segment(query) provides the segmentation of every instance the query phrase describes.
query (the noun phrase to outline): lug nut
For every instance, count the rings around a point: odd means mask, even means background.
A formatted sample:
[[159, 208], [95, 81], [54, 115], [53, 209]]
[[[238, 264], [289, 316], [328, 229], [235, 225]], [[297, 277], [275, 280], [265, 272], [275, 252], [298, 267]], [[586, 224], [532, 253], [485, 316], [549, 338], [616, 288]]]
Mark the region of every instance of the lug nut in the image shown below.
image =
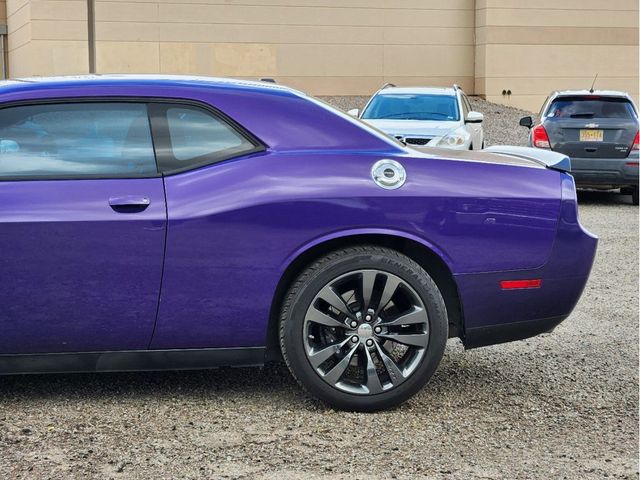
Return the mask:
[[381, 333], [382, 329], [380, 326], [376, 326], [378, 327], [375, 327], [374, 332], [377, 334]]
[[354, 320], [350, 322], [351, 329], [352, 328], [356, 328], [358, 325], [358, 323]]
[[369, 339], [366, 341], [366, 345], [370, 347], [373, 346], [374, 343], [372, 339]]
[[370, 322], [372, 318], [372, 316], [370, 315], [366, 315], [365, 320], [368, 322]]
[[359, 341], [359, 337], [355, 335], [351, 337], [351, 342], [355, 343]]

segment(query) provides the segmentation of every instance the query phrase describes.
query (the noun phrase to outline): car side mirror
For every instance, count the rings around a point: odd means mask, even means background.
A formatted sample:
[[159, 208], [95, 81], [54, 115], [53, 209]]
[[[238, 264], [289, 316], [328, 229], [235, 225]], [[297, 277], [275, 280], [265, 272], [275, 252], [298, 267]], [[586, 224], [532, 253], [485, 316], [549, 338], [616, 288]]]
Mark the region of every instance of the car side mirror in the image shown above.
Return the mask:
[[357, 118], [358, 117], [360, 112], [359, 109], [355, 108], [357, 109], [352, 109], [347, 112], [350, 115]]
[[534, 121], [533, 123], [533, 118], [530, 116], [525, 116], [520, 119], [519, 124], [521, 126], [529, 128], [529, 129], [532, 128]]
[[483, 114], [479, 112], [474, 111], [470, 111], [467, 115], [466, 120], [465, 118], [465, 123], [482, 123], [484, 118]]

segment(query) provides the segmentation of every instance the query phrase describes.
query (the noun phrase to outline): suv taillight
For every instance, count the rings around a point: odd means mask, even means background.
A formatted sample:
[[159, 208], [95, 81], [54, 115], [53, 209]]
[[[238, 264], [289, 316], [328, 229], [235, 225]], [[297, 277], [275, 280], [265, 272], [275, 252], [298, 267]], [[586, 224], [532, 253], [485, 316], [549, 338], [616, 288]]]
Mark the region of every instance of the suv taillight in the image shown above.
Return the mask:
[[640, 131], [638, 132], [637, 132], [631, 149], [632, 151], [635, 150], [635, 151], [640, 150]]
[[548, 135], [543, 125], [538, 125], [532, 128], [532, 143], [534, 147], [541, 148], [550, 149], [550, 143]]

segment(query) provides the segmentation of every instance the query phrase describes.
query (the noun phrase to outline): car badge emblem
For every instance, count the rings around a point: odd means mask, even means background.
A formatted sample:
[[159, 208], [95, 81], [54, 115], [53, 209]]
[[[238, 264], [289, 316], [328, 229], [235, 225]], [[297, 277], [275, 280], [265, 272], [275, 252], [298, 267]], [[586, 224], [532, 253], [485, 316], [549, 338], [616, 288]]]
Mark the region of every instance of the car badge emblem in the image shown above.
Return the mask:
[[585, 125], [586, 128], [596, 128], [600, 125], [595, 123], [594, 123], [590, 123]]
[[387, 159], [377, 161], [372, 167], [371, 175], [375, 183], [382, 188], [391, 190], [399, 188], [406, 182], [406, 172], [403, 166], [396, 161]]

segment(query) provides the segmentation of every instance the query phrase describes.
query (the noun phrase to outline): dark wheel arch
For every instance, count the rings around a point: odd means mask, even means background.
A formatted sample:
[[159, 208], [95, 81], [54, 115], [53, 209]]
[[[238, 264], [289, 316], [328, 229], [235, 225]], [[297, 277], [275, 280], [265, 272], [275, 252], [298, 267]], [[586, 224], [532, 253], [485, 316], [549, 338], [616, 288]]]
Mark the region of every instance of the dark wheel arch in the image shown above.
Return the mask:
[[449, 268], [439, 255], [423, 245], [413, 240], [388, 234], [360, 234], [342, 237], [324, 242], [312, 247], [296, 257], [286, 269], [279, 282], [273, 297], [268, 324], [266, 361], [278, 361], [282, 359], [279, 340], [278, 326], [280, 313], [285, 295], [292, 283], [305, 268], [323, 256], [333, 251], [356, 245], [367, 245], [391, 248], [409, 257], [426, 270], [433, 279], [440, 290], [444, 299], [448, 315], [449, 331], [449, 338], [464, 338], [464, 319], [458, 289], [452, 274]]

